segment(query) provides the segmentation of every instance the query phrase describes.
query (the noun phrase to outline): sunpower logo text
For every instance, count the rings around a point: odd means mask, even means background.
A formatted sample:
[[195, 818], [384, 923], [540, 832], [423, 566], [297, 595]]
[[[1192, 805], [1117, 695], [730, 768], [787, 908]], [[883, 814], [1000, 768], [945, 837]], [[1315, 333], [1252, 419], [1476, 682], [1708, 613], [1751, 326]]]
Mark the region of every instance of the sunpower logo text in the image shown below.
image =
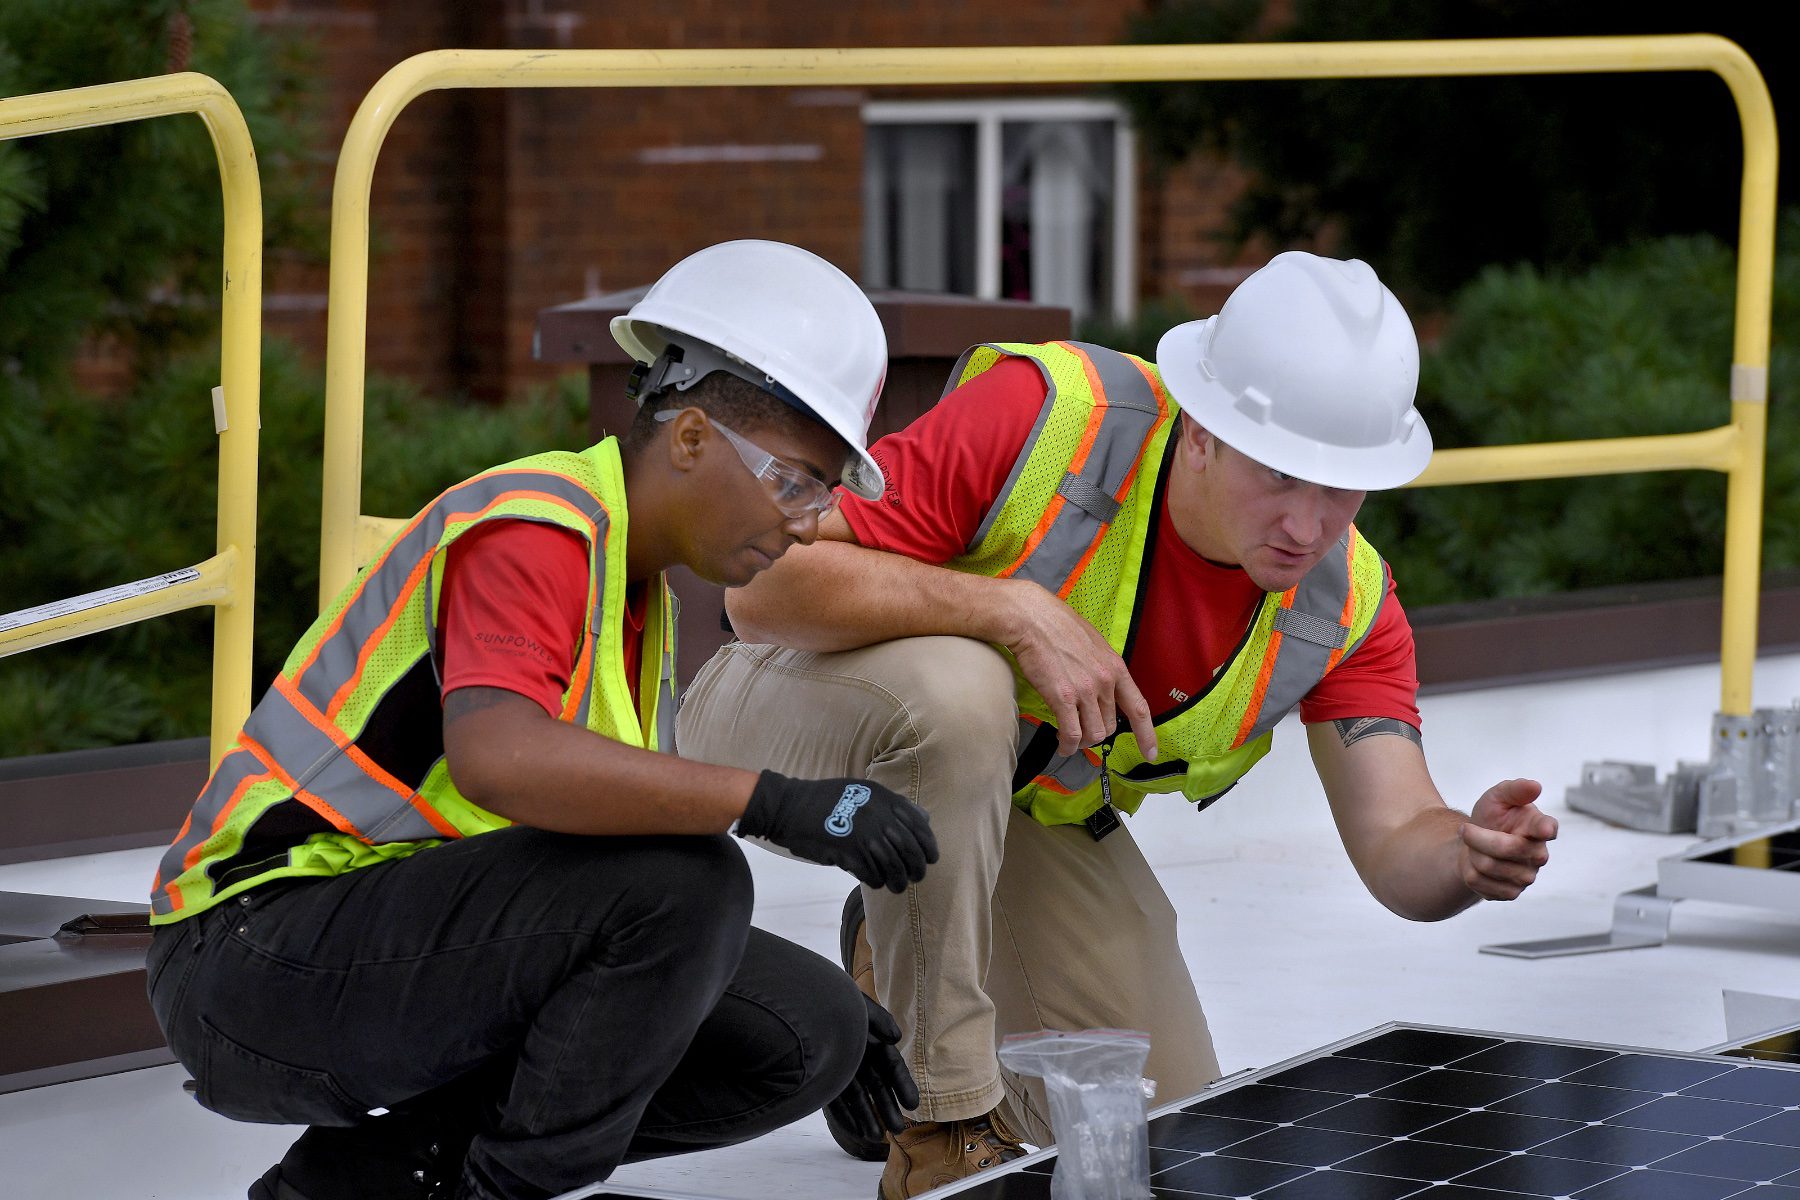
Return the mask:
[[827, 831], [834, 836], [843, 837], [851, 833], [855, 811], [870, 801], [872, 791], [864, 784], [851, 784], [846, 786], [840, 798], [824, 824]]

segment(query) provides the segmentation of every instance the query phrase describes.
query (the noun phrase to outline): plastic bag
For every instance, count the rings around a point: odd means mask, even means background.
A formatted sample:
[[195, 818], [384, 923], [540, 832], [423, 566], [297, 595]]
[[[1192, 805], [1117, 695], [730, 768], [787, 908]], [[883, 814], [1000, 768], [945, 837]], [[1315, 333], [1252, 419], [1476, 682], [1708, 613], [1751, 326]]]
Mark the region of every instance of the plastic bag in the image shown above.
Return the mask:
[[1147, 1033], [1105, 1029], [1074, 1032], [1047, 1031], [1006, 1036], [999, 1051], [1000, 1062], [1015, 1073], [1044, 1079], [1058, 1155], [1051, 1186], [1052, 1200], [1151, 1200], [1146, 1107], [1148, 1081], [1141, 1078], [1150, 1043]]

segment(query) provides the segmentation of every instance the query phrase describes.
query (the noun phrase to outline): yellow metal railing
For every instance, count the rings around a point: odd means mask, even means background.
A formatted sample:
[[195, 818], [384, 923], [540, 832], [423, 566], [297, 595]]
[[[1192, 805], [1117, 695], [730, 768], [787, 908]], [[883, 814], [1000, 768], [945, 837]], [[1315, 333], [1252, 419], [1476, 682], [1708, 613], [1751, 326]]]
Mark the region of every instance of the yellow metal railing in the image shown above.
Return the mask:
[[337, 593], [386, 523], [360, 515], [370, 193], [375, 162], [386, 133], [403, 108], [426, 91], [456, 88], [553, 87], [859, 86], [1084, 83], [1710, 71], [1725, 81], [1737, 105], [1744, 145], [1730, 423], [1698, 433], [1439, 451], [1418, 484], [1426, 486], [1693, 468], [1723, 471], [1728, 477], [1720, 710], [1748, 716], [1755, 649], [1774, 236], [1777, 143], [1772, 108], [1762, 75], [1738, 45], [1716, 36], [1678, 36], [1236, 45], [765, 50], [435, 51], [404, 60], [377, 82], [356, 113], [340, 155], [333, 200], [320, 605]]
[[102, 591], [0, 616], [0, 657], [189, 608], [210, 605], [215, 608], [210, 758], [215, 765], [242, 725], [250, 709], [259, 424], [262, 208], [255, 153], [243, 115], [227, 91], [211, 77], [191, 72], [0, 100], [0, 140], [189, 113], [198, 114], [210, 133], [220, 170], [224, 210], [221, 390], [213, 401], [220, 440], [216, 554], [196, 565]]

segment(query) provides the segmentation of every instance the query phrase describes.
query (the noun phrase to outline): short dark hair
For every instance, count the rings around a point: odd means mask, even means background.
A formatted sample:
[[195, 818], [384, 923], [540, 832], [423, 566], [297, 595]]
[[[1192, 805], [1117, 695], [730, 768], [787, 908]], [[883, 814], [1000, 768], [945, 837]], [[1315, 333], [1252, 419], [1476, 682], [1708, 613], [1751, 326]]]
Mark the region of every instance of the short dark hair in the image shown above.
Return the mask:
[[671, 387], [646, 398], [621, 440], [624, 450], [637, 452], [654, 440], [658, 426], [654, 414], [669, 409], [698, 408], [734, 431], [746, 434], [764, 430], [800, 432], [820, 423], [813, 417], [744, 379], [722, 372], [712, 372], [684, 391]]

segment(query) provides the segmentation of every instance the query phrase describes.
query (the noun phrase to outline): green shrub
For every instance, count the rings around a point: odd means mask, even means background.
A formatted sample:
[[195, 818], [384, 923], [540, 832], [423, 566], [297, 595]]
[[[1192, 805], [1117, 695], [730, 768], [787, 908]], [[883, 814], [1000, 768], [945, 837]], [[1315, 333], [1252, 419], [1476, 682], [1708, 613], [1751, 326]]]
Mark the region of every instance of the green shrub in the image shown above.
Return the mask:
[[[1491, 266], [1454, 296], [1442, 340], [1424, 351], [1419, 402], [1439, 448], [1561, 441], [1688, 432], [1727, 423], [1736, 258], [1734, 251], [1707, 235], [1656, 240], [1612, 253], [1594, 268], [1576, 274]], [[1722, 474], [1691, 471], [1406, 490], [1370, 496], [1358, 523], [1388, 557], [1412, 606], [1719, 574], [1722, 568], [1725, 484]], [[1794, 359], [1780, 339], [1800, 314], [1800, 209], [1782, 217], [1776, 276], [1763, 566], [1800, 566], [1800, 439], [1784, 406], [1800, 393]], [[1134, 323], [1089, 322], [1081, 338], [1151, 358], [1161, 329], [1195, 315], [1178, 300], [1147, 304]]]
[[[217, 447], [207, 396], [217, 374], [217, 350], [186, 354], [151, 377], [125, 401], [97, 401], [69, 389], [30, 388], [0, 378], [0, 407], [21, 417], [0, 422], [0, 510], [7, 514], [8, 534], [0, 543], [0, 610], [28, 607], [190, 565], [213, 554]], [[0, 660], [0, 756], [205, 734], [210, 710], [211, 616], [197, 609]], [[363, 512], [408, 516], [439, 490], [489, 465], [541, 449], [585, 444], [585, 391], [574, 379], [502, 409], [429, 399], [403, 383], [376, 378], [367, 389]], [[271, 343], [264, 352], [254, 686], [260, 692], [316, 611], [322, 435], [322, 375], [282, 343]]]
[[[1592, 270], [1564, 276], [1527, 267], [1489, 268], [1456, 296], [1443, 341], [1423, 358], [1420, 404], [1440, 448], [1678, 433], [1715, 427], [1729, 421], [1728, 384], [1732, 337], [1735, 253], [1711, 237], [1666, 238], [1613, 253]], [[1685, 471], [1409, 490], [1370, 497], [1358, 522], [1387, 555], [1412, 605], [1553, 592], [1606, 585], [1714, 575], [1722, 570], [1725, 478], [1715, 472]], [[1776, 278], [1764, 546], [1764, 568], [1800, 565], [1800, 443], [1785, 407], [1797, 393], [1795, 363], [1780, 337], [1800, 313], [1800, 211], [1783, 216]]]

